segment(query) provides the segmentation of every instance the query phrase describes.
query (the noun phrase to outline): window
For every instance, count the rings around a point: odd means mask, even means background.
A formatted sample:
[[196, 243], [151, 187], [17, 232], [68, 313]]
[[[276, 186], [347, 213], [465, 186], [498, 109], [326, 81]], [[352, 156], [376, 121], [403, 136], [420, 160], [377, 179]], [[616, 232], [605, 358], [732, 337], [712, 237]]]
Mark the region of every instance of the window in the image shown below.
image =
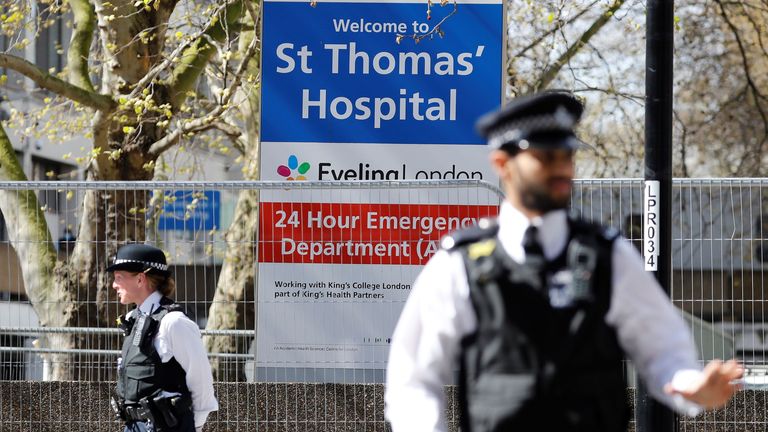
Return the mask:
[[[6, 52], [8, 48], [8, 42], [7, 38], [4, 34], [0, 33], [0, 52]], [[7, 75], [8, 72], [6, 67], [0, 67], [0, 75]]]
[[70, 32], [65, 27], [65, 22], [64, 17], [57, 12], [51, 12], [51, 5], [42, 4], [38, 3], [41, 25], [38, 29], [38, 36], [35, 42], [35, 62], [37, 66], [47, 71], [52, 69], [58, 72], [62, 70], [64, 66], [64, 54], [65, 45], [68, 41], [67, 37]]
[[[11, 37], [5, 34], [0, 33], [0, 52], [9, 54], [21, 57], [25, 57], [24, 49], [12, 48], [13, 44], [19, 42], [21, 38], [17, 35]], [[20, 88], [24, 79], [20, 73], [16, 72], [9, 68], [0, 67], [0, 75], [4, 75], [7, 77], [7, 81], [5, 85], [2, 89], [3, 93], [9, 88], [16, 89]]]

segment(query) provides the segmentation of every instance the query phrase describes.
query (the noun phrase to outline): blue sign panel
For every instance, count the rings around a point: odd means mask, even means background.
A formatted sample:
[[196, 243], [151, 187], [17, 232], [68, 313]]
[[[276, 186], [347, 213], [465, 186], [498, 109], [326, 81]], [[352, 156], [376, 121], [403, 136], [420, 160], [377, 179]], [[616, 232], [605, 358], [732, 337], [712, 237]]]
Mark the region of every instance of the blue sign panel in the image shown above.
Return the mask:
[[210, 230], [220, 228], [220, 206], [221, 200], [219, 191], [195, 191], [186, 190], [182, 191], [166, 191], [164, 195], [164, 203], [163, 212], [158, 219], [158, 230]]
[[381, 143], [394, 144], [485, 144], [472, 127], [479, 116], [498, 107], [501, 101], [503, 21], [501, 4], [460, 3], [456, 12], [441, 25], [444, 36], [436, 34], [417, 43], [412, 38], [396, 36], [424, 34], [454, 9], [452, 4], [443, 7], [433, 6], [431, 21], [426, 19], [426, 1], [415, 3], [348, 3], [318, 2], [314, 9], [305, 2], [268, 1], [264, 3], [263, 34], [262, 141], [273, 142]]

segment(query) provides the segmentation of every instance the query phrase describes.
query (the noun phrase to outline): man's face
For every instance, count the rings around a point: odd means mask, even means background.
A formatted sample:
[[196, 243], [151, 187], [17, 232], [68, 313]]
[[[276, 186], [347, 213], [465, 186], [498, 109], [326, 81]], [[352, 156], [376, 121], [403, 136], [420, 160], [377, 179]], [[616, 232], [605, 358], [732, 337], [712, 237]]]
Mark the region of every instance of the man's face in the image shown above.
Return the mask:
[[113, 290], [114, 288], [116, 290], [120, 303], [125, 305], [132, 304], [139, 304], [146, 296], [143, 284], [146, 284], [145, 277], [142, 273], [136, 273], [120, 270], [114, 272]]
[[494, 150], [491, 154], [491, 163], [502, 181], [509, 200], [520, 208], [524, 209], [533, 214], [542, 214], [552, 210], [565, 208], [569, 205], [572, 186], [572, 182], [575, 170], [573, 161], [574, 151], [567, 149], [559, 149], [545, 150], [531, 148], [520, 151], [514, 156], [503, 150]]

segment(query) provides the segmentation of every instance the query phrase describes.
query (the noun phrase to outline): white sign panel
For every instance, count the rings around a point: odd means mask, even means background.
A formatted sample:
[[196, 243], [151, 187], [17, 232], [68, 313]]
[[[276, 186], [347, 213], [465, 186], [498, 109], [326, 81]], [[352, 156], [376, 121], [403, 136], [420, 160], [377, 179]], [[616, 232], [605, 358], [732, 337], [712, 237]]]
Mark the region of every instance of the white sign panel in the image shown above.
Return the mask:
[[271, 330], [259, 332], [257, 351], [260, 366], [323, 367], [380, 369], [385, 368], [392, 328], [382, 326], [382, 322], [391, 323], [397, 319], [411, 288], [411, 282], [391, 282], [401, 280], [413, 280], [418, 272], [418, 267], [410, 266], [403, 269], [394, 266], [314, 264], [309, 272], [306, 268], [297, 270], [297, 264], [273, 264], [262, 265], [260, 272], [259, 328], [265, 327]]
[[[300, 181], [358, 181], [363, 180], [466, 179], [497, 181], [488, 164], [486, 142], [474, 132], [474, 122], [483, 114], [500, 107], [503, 91], [503, 5], [500, 0], [460, 1], [455, 14], [442, 23], [442, 33], [417, 41], [407, 36], [424, 34], [453, 11], [453, 5], [432, 7], [432, 18], [427, 20], [425, 1], [323, 1], [313, 8], [306, 2], [266, 0], [263, 8], [261, 172], [263, 180]], [[261, 192], [259, 239], [257, 364], [262, 367], [343, 368], [385, 368], [393, 328], [419, 270], [436, 250], [441, 236], [497, 212], [498, 197], [486, 191], [466, 191], [461, 196], [434, 190], [416, 194], [411, 190], [358, 190], [268, 191]]]

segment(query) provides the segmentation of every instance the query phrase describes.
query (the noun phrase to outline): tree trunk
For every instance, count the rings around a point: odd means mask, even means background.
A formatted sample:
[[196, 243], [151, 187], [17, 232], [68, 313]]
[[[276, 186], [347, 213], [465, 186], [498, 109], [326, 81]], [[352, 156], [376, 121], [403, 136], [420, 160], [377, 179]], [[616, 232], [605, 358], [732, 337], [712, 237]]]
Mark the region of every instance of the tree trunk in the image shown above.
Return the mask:
[[[258, 190], [245, 190], [240, 193], [233, 221], [225, 236], [227, 247], [224, 264], [220, 273], [214, 298], [209, 310], [209, 317], [206, 328], [210, 330], [248, 329], [255, 330], [254, 293], [255, 282], [254, 271], [256, 252], [255, 238], [258, 227]], [[204, 341], [209, 352], [218, 353], [247, 353], [252, 339], [232, 336], [205, 336]], [[229, 361], [214, 357], [210, 360], [217, 380], [236, 381], [245, 381], [243, 361]]]
[[[87, 168], [87, 181], [144, 181], [153, 179], [153, 171], [148, 168], [163, 152], [149, 150], [166, 135], [168, 122], [193, 88], [215, 50], [214, 46], [237, 33], [242, 12], [242, 2], [224, 2], [203, 33], [188, 45], [180, 45], [175, 61], [167, 63], [163, 47], [170, 17], [176, 5], [176, 0], [156, 1], [146, 5], [129, 0], [75, 0], [73, 5], [75, 22], [70, 67], [72, 85], [27, 62], [0, 53], [0, 66], [10, 67], [31, 78], [42, 87], [96, 110], [92, 128], [94, 139], [92, 159]], [[117, 304], [105, 267], [123, 242], [146, 241], [147, 211], [152, 191], [140, 190], [88, 190], [84, 194], [75, 248], [68, 260], [57, 265], [45, 219], [33, 212], [40, 210], [33, 192], [2, 196], [6, 219], [15, 223], [14, 234], [31, 237], [29, 241], [21, 238], [20, 252], [28, 294], [44, 325], [60, 327], [114, 327], [114, 319], [124, 309]], [[110, 378], [114, 369], [114, 356], [76, 356], [66, 354], [48, 358], [53, 362], [50, 377], [57, 380], [84, 379], [98, 380]], [[49, 337], [45, 346], [56, 349], [117, 349], [119, 337], [94, 337], [75, 334]], [[97, 25], [103, 59], [100, 89], [103, 94], [93, 94], [88, 71], [88, 58], [91, 53], [94, 18]], [[7, 160], [16, 158], [4, 132], [2, 145], [11, 149]]]
[[[221, 273], [218, 280], [206, 327], [207, 330], [229, 330], [238, 329], [255, 330], [256, 319], [254, 290], [256, 286], [255, 271], [257, 252], [256, 238], [258, 227], [259, 191], [245, 190], [240, 192], [232, 223], [225, 236], [227, 249]], [[236, 97], [245, 126], [245, 140], [243, 176], [248, 180], [259, 180], [259, 121], [260, 91], [252, 88], [249, 92], [239, 90]], [[252, 339], [229, 336], [205, 336], [204, 342], [209, 352], [216, 353], [248, 353]], [[235, 381], [245, 381], [244, 361], [226, 361], [213, 356], [211, 363], [214, 376], [220, 380]], [[242, 31], [239, 43], [239, 51], [243, 53], [254, 37], [261, 37], [254, 31]], [[247, 66], [247, 74], [256, 77], [260, 76], [260, 54], [256, 54]], [[244, 28], [261, 29], [248, 15]], [[258, 2], [253, 2], [255, 8], [259, 7]]]
[[[84, 192], [76, 243], [73, 252], [67, 261], [58, 266], [54, 275], [54, 289], [77, 299], [76, 306], [62, 325], [68, 327], [86, 327], [113, 328], [118, 315], [126, 310], [118, 304], [106, 268], [120, 245], [132, 242], [145, 242], [146, 212], [153, 191], [127, 189], [120, 190], [89, 189]], [[130, 149], [114, 159], [107, 154], [99, 154], [94, 160], [87, 176], [87, 181], [150, 181], [153, 173], [143, 168], [151, 159], [143, 150], [158, 138], [160, 130], [145, 127], [140, 136], [130, 136], [122, 131], [122, 125], [112, 120], [111, 115], [96, 116], [94, 124], [95, 148]], [[78, 355], [70, 355], [65, 361], [58, 361], [51, 365], [51, 379], [56, 380], [104, 380], [113, 378], [115, 360], [113, 356]], [[55, 341], [50, 341], [51, 347], [87, 349], [114, 350], [119, 348], [119, 337], [112, 336], [75, 334], [68, 338], [64, 336]]]
[[[71, 292], [57, 290], [54, 281], [54, 271], [57, 266], [56, 254], [44, 215], [34, 190], [0, 190], [0, 209], [4, 216], [10, 243], [18, 255], [21, 267], [24, 286], [27, 296], [35, 308], [40, 324], [45, 327], [64, 327], [74, 314], [75, 302]], [[0, 179], [14, 181], [27, 181], [6, 133], [0, 124]], [[68, 348], [67, 337], [51, 336], [48, 343]], [[60, 355], [46, 357], [49, 362], [60, 362], [64, 360]]]

